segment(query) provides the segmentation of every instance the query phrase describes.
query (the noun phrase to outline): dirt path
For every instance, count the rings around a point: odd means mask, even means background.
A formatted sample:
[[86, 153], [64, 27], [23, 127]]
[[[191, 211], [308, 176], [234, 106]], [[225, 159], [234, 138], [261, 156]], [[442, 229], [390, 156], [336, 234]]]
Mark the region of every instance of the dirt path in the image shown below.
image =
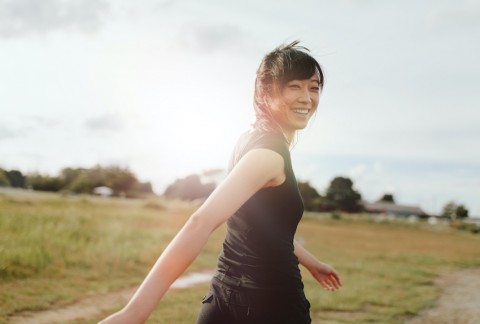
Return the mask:
[[[92, 318], [104, 311], [115, 307], [120, 304], [125, 304], [138, 288], [136, 286], [112, 293], [85, 298], [71, 305], [60, 308], [36, 312], [24, 312], [10, 318], [9, 323], [16, 324], [43, 324], [66, 323], [80, 319], [88, 318]], [[210, 281], [214, 272], [199, 272], [187, 275], [178, 279], [172, 286], [173, 289], [178, 289], [191, 287], [198, 284]]]
[[480, 323], [480, 269], [467, 269], [458, 271], [440, 277], [434, 282], [442, 289], [442, 293], [433, 308], [422, 311], [419, 315], [405, 322], [407, 324], [473, 324]]
[[[422, 311], [419, 315], [406, 321], [405, 324], [473, 324], [480, 323], [480, 269], [469, 269], [458, 271], [441, 276], [435, 282], [443, 291], [433, 308]], [[104, 295], [85, 298], [72, 305], [60, 308], [33, 313], [29, 312], [22, 313], [10, 318], [10, 324], [32, 324], [65, 323], [83, 318], [91, 318], [103, 311], [113, 308], [117, 305], [125, 303], [132, 295], [138, 287], [132, 287], [117, 292]], [[176, 281], [171, 288], [186, 288], [201, 283], [208, 282], [212, 276], [211, 272], [189, 274]]]

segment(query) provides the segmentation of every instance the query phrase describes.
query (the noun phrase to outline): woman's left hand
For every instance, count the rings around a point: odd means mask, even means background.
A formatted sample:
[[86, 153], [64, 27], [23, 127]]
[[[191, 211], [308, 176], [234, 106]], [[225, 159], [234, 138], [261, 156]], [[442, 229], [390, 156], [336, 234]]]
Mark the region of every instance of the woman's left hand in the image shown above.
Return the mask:
[[314, 266], [309, 269], [312, 275], [320, 284], [325, 290], [332, 291], [339, 289], [342, 285], [340, 278], [336, 270], [331, 266], [325, 263], [318, 261]]

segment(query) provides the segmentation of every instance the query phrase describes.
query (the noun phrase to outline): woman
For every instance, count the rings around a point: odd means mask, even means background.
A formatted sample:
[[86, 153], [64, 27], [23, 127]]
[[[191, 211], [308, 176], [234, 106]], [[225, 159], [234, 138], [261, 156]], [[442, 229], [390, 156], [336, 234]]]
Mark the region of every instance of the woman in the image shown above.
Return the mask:
[[254, 100], [256, 119], [252, 129], [241, 137], [232, 156], [228, 175], [204, 203], [190, 218], [161, 255], [135, 294], [123, 309], [100, 323], [144, 323], [173, 282], [182, 274], [198, 255], [212, 232], [227, 220], [228, 231], [209, 292], [204, 298], [197, 324], [272, 323], [299, 324], [310, 323], [309, 304], [303, 292], [303, 285], [298, 264], [305, 266], [325, 290], [334, 291], [342, 285], [334, 268], [320, 261], [294, 240], [294, 235], [303, 211], [303, 205], [292, 169], [289, 150], [297, 130], [305, 128], [316, 110], [324, 81], [323, 72], [318, 62], [307, 53], [307, 49], [295, 42], [277, 48], [265, 56], [257, 72]]

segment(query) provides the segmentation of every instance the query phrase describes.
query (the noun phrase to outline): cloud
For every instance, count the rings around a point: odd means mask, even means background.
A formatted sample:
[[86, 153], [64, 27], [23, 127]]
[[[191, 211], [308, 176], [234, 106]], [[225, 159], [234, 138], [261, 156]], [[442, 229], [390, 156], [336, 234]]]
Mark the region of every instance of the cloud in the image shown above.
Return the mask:
[[59, 121], [53, 118], [37, 115], [31, 115], [29, 116], [25, 116], [23, 119], [26, 121], [32, 122], [35, 126], [39, 126], [41, 128], [52, 128], [57, 126], [61, 123]]
[[84, 32], [92, 32], [98, 30], [102, 24], [102, 16], [109, 11], [109, 4], [104, 0], [0, 0], [0, 37], [8, 38], [22, 36], [31, 33], [45, 33], [62, 29], [77, 29]]
[[2, 140], [14, 138], [21, 136], [21, 134], [17, 132], [13, 131], [6, 126], [0, 124], [0, 141]]
[[175, 3], [175, 0], [153, 0], [153, 7], [152, 5], [153, 10], [161, 11], [162, 10], [169, 9], [173, 7]]
[[181, 29], [179, 37], [180, 39], [180, 44], [185, 48], [196, 52], [209, 53], [221, 49], [235, 47], [242, 43], [243, 34], [239, 27], [229, 24], [225, 24], [221, 23], [213, 25], [207, 25], [196, 23], [185, 24]]
[[438, 5], [432, 9], [427, 17], [426, 23], [427, 29], [434, 31], [443, 32], [448, 28], [454, 27], [459, 28], [466, 28], [471, 29], [480, 27], [480, 5], [477, 1], [465, 0], [454, 4], [453, 6], [449, 5], [441, 6], [443, 5]]
[[55, 127], [56, 127], [61, 123], [57, 120], [52, 118], [34, 115], [27, 116], [23, 116], [17, 120], [11, 120], [7, 122], [8, 126], [0, 124], [0, 140], [21, 138], [25, 138], [30, 137], [35, 133], [43, 129], [50, 130]]
[[122, 119], [119, 115], [110, 113], [106, 114], [100, 116], [88, 118], [85, 122], [85, 126], [90, 130], [99, 131], [118, 131], [122, 130], [124, 125]]

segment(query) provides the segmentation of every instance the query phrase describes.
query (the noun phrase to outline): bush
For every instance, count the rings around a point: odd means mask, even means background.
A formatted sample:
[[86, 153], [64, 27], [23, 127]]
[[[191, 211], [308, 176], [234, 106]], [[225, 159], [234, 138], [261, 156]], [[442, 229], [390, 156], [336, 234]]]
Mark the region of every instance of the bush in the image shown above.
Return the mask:
[[452, 222], [452, 227], [456, 229], [464, 231], [468, 231], [472, 233], [476, 234], [480, 233], [480, 226], [476, 224], [472, 224], [463, 222], [454, 222], [453, 224]]
[[330, 219], [337, 220], [341, 220], [342, 216], [341, 218], [341, 214], [335, 211], [333, 212], [332, 212], [330, 216], [332, 218]]
[[0, 187], [9, 187], [10, 185], [10, 183], [4, 171], [5, 170], [0, 169]]

